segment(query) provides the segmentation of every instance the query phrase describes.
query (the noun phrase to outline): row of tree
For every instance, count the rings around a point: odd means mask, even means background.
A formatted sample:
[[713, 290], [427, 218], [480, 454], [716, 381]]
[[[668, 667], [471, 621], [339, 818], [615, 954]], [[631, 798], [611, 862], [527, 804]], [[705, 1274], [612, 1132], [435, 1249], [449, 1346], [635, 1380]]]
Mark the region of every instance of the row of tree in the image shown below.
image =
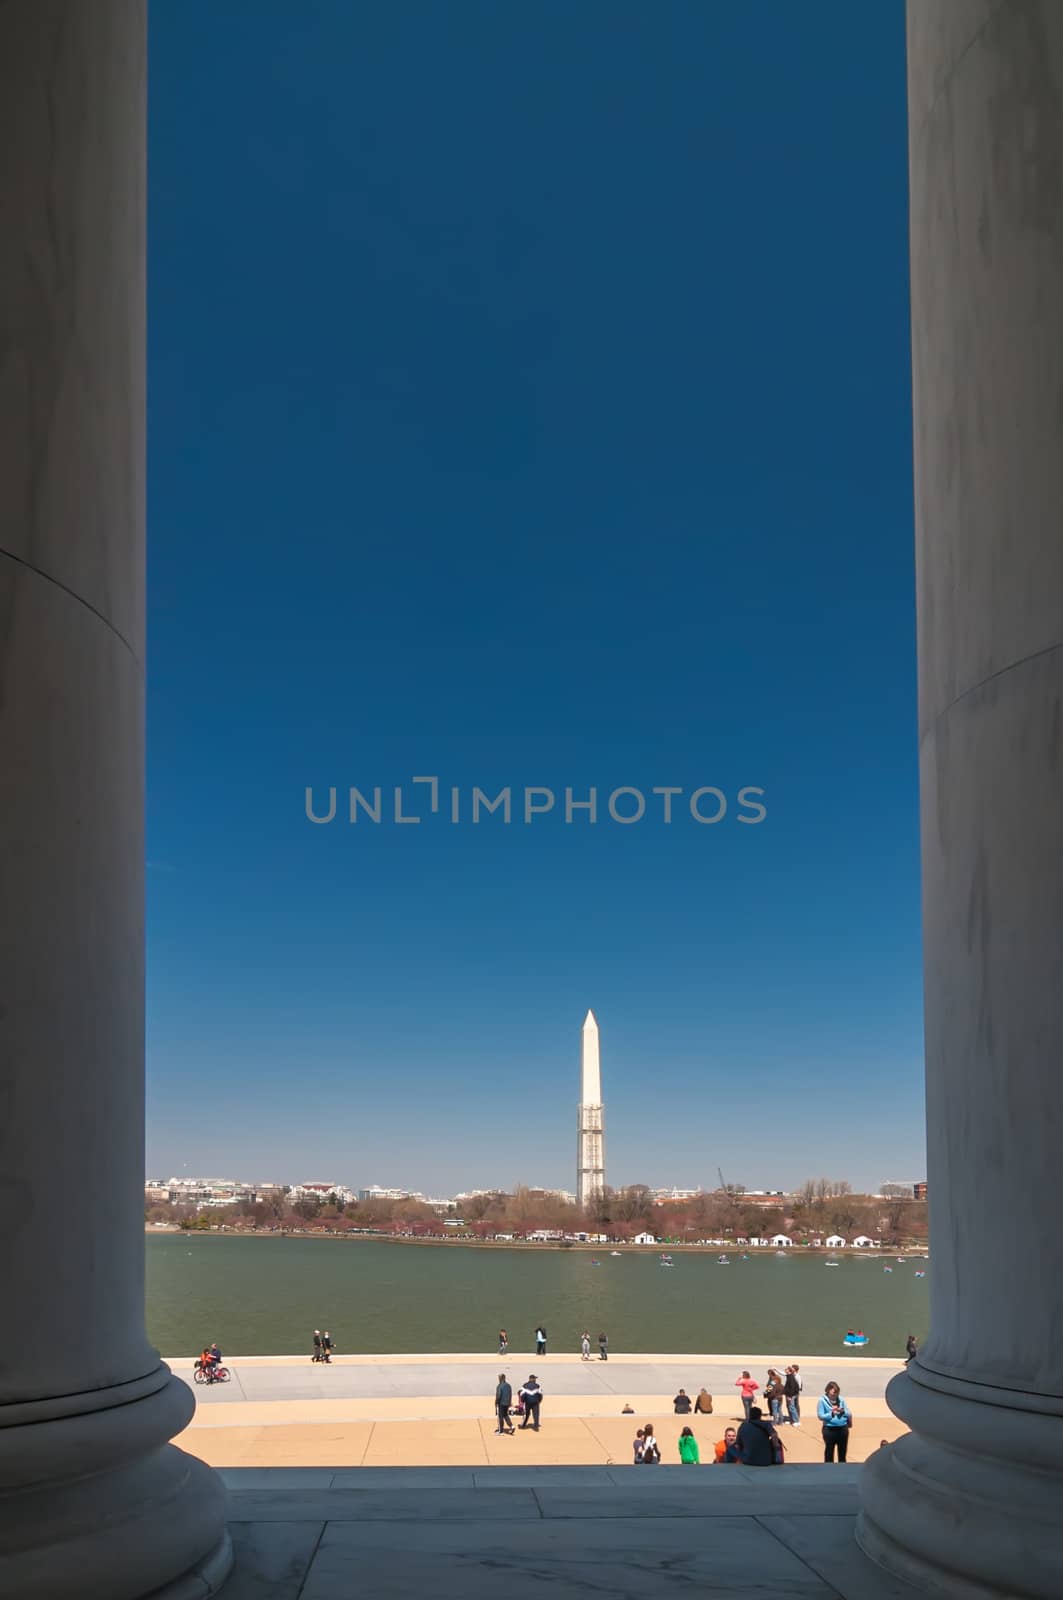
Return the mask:
[[927, 1239], [927, 1204], [852, 1194], [849, 1184], [820, 1179], [809, 1180], [797, 1193], [768, 1204], [756, 1203], [742, 1192], [722, 1189], [680, 1201], [657, 1202], [648, 1186], [639, 1184], [604, 1192], [584, 1211], [558, 1197], [521, 1189], [471, 1197], [461, 1218], [445, 1218], [422, 1202], [411, 1199], [344, 1204], [338, 1196], [297, 1198], [281, 1193], [224, 1207], [148, 1204], [146, 1220], [198, 1229], [225, 1226], [244, 1231], [320, 1231], [337, 1233], [371, 1231], [419, 1237], [466, 1235], [483, 1239], [505, 1234], [520, 1238], [536, 1232], [605, 1234], [610, 1240], [625, 1240], [645, 1231], [666, 1242], [767, 1237], [783, 1232], [798, 1241], [837, 1233], [848, 1240], [863, 1233], [888, 1245]]

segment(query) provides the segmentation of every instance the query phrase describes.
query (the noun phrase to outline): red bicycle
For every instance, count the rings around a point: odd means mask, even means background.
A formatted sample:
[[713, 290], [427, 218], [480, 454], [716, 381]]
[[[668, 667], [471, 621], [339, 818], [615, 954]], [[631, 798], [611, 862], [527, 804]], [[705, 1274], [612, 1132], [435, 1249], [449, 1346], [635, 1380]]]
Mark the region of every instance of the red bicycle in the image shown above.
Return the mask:
[[201, 1365], [196, 1367], [194, 1373], [194, 1381], [198, 1384], [211, 1384], [217, 1382], [230, 1382], [231, 1375], [229, 1370], [223, 1364], [204, 1369]]

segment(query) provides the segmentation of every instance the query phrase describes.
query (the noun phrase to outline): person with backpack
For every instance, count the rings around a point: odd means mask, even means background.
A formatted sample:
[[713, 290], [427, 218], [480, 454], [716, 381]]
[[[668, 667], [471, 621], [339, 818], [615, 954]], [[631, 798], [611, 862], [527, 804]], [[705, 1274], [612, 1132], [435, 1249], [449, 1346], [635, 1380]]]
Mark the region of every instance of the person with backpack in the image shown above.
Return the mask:
[[769, 1403], [771, 1419], [772, 1423], [778, 1425], [781, 1421], [781, 1410], [784, 1393], [783, 1381], [777, 1370], [769, 1367], [766, 1385], [764, 1389], [764, 1397]]
[[533, 1431], [539, 1431], [540, 1425], [539, 1421], [540, 1407], [543, 1397], [543, 1392], [535, 1375], [533, 1373], [520, 1390], [520, 1397], [523, 1403], [524, 1413], [524, 1419], [521, 1424], [521, 1429], [526, 1429], [529, 1425], [529, 1417]]
[[749, 1417], [738, 1428], [736, 1447], [740, 1463], [749, 1466], [764, 1467], [782, 1463], [784, 1458], [782, 1443], [772, 1423], [764, 1421], [761, 1407], [751, 1405]]
[[834, 1463], [836, 1452], [838, 1463], [846, 1463], [849, 1432], [852, 1426], [852, 1413], [842, 1397], [837, 1382], [831, 1381], [825, 1387], [824, 1395], [818, 1400], [817, 1415], [821, 1423], [824, 1446], [824, 1463]]
[[643, 1444], [642, 1453], [639, 1459], [639, 1464], [660, 1464], [661, 1458], [661, 1452], [653, 1431], [652, 1424], [647, 1424], [643, 1430]]
[[331, 1356], [333, 1348], [333, 1342], [327, 1329], [323, 1334], [321, 1340], [321, 1353], [322, 1361], [327, 1364], [331, 1364]]
[[784, 1396], [788, 1413], [788, 1421], [793, 1427], [800, 1424], [800, 1382], [797, 1370], [794, 1366], [788, 1366], [786, 1370], [786, 1374], [784, 1382]]

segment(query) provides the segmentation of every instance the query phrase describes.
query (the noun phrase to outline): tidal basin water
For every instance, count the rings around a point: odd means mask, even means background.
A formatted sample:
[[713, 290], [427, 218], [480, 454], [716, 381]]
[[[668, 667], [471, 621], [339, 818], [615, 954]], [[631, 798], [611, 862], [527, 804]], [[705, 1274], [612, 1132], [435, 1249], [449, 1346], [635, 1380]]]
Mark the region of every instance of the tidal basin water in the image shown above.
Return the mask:
[[146, 1237], [148, 1333], [163, 1356], [192, 1355], [215, 1338], [226, 1355], [308, 1354], [313, 1328], [329, 1329], [339, 1353], [425, 1353], [493, 1351], [500, 1326], [507, 1328], [513, 1352], [534, 1351], [534, 1327], [541, 1320], [549, 1332], [549, 1351], [577, 1350], [580, 1331], [606, 1331], [614, 1352], [810, 1355], [840, 1353], [847, 1328], [870, 1334], [869, 1357], [903, 1357], [907, 1333], [925, 1339], [931, 1262], [841, 1255], [838, 1268], [828, 1269], [822, 1253], [779, 1256], [766, 1251], [721, 1267], [713, 1254], [675, 1252], [675, 1267], [662, 1269], [655, 1254], [489, 1248], [317, 1239], [166, 1234]]

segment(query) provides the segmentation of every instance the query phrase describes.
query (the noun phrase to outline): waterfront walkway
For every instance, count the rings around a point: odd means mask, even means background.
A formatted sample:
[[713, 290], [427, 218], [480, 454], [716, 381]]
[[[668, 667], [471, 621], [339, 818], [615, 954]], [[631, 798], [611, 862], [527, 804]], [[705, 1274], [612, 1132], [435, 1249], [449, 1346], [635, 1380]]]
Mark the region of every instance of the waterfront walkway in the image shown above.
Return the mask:
[[[691, 1425], [706, 1457], [729, 1422], [742, 1416], [734, 1379], [746, 1367], [760, 1383], [776, 1357], [711, 1355], [630, 1355], [586, 1363], [570, 1353], [506, 1358], [478, 1355], [335, 1356], [331, 1367], [314, 1366], [307, 1357], [226, 1357], [233, 1381], [210, 1387], [193, 1385], [198, 1411], [181, 1445], [217, 1467], [389, 1468], [415, 1466], [463, 1468], [626, 1465], [635, 1428], [652, 1421], [666, 1462], [675, 1461], [680, 1428]], [[805, 1382], [802, 1427], [780, 1429], [790, 1462], [816, 1462], [823, 1452], [814, 1406], [828, 1378], [838, 1379], [855, 1415], [849, 1458], [857, 1462], [904, 1430], [887, 1410], [884, 1387], [902, 1363], [840, 1353], [839, 1358], [797, 1356]], [[545, 1390], [541, 1431], [502, 1437], [495, 1434], [492, 1404], [497, 1373], [505, 1370], [515, 1390], [534, 1371]], [[675, 1416], [671, 1401], [680, 1386], [693, 1398], [702, 1385], [714, 1396], [713, 1416]], [[192, 1384], [192, 1360], [171, 1360], [175, 1373]]]

